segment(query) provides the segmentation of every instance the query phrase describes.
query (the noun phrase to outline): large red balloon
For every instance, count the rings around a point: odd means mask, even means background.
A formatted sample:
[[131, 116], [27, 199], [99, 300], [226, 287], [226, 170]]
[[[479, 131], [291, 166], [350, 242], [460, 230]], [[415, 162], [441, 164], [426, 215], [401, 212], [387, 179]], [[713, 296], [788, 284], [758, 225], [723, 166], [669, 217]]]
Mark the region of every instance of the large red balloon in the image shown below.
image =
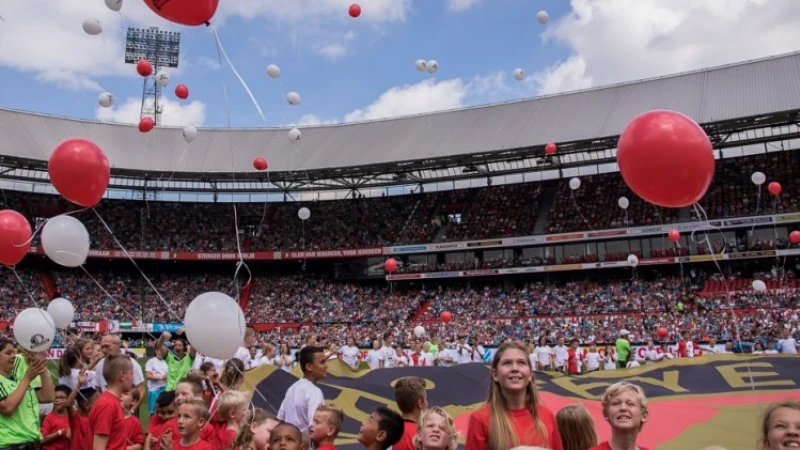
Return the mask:
[[145, 133], [150, 132], [154, 127], [155, 123], [153, 119], [149, 117], [145, 117], [140, 120], [138, 127], [138, 128], [140, 132]]
[[548, 143], [545, 147], [545, 151], [546, 155], [552, 155], [556, 153], [557, 149], [557, 147], [555, 143]]
[[360, 5], [356, 4], [352, 4], [349, 8], [349, 14], [351, 17], [356, 18], [360, 16], [362, 10], [361, 9]]
[[191, 26], [196, 26], [208, 23], [215, 13], [218, 6], [219, 0], [144, 0], [145, 4], [153, 11], [160, 16], [166, 19], [179, 24]]
[[768, 190], [772, 195], [776, 196], [780, 194], [782, 190], [782, 187], [780, 183], [776, 182], [770, 182], [768, 186]]
[[451, 319], [453, 318], [451, 313], [447, 311], [445, 311], [441, 313], [440, 317], [441, 321], [445, 323], [448, 323], [453, 320]]
[[268, 169], [268, 164], [266, 160], [262, 157], [258, 157], [254, 159], [253, 164], [254, 168], [260, 171], [263, 171]]
[[48, 162], [48, 170], [51, 182], [59, 193], [66, 199], [81, 206], [92, 207], [100, 201], [105, 193], [110, 179], [110, 167], [107, 157], [99, 147], [90, 141], [76, 138], [62, 142], [52, 153]]
[[702, 128], [690, 118], [674, 111], [658, 110], [642, 114], [632, 120], [627, 126], [620, 137], [617, 147], [617, 157], [621, 175], [629, 187], [644, 200], [663, 207], [678, 208], [689, 206], [700, 200], [707, 190], [713, 178], [715, 163], [711, 142]]
[[0, 213], [0, 264], [8, 266], [12, 266], [18, 264], [30, 250], [31, 244], [32, 230], [30, 224], [26, 218], [17, 212], [12, 210], [2, 210]]
[[385, 262], [384, 266], [386, 271], [390, 273], [391, 273], [397, 270], [398, 266], [397, 262], [394, 258], [390, 258], [385, 261]]
[[183, 99], [187, 99], [189, 95], [189, 91], [187, 86], [183, 84], [180, 84], [175, 87], [175, 93], [178, 98]]
[[137, 64], [137, 71], [142, 77], [147, 77], [151, 75], [153, 70], [152, 65], [148, 60], [142, 59]]

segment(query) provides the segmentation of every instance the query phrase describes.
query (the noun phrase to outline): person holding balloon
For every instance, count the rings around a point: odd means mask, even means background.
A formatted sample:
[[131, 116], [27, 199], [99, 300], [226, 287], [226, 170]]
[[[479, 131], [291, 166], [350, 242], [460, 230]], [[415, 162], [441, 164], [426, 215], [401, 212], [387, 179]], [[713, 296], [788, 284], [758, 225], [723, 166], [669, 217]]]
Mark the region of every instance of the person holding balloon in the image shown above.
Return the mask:
[[[25, 450], [37, 450], [42, 438], [39, 421], [39, 403], [52, 403], [55, 396], [54, 386], [47, 370], [47, 360], [40, 354], [25, 354], [23, 357], [26, 363], [24, 371], [13, 342], [6, 338], [0, 338], [0, 448], [4, 449]], [[40, 380], [41, 385], [38, 389], [33, 385]]]

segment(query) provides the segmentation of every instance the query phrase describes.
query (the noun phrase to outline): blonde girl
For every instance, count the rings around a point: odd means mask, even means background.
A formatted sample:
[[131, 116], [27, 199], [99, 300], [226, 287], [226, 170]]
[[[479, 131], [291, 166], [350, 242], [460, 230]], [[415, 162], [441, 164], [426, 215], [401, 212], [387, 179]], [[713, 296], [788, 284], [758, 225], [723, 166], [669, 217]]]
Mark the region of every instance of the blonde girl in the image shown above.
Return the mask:
[[274, 415], [269, 412], [259, 408], [248, 411], [245, 421], [245, 424], [232, 442], [230, 447], [222, 450], [268, 450], [271, 431], [279, 422]]
[[437, 406], [433, 406], [423, 412], [413, 440], [415, 450], [456, 450], [458, 443], [458, 436], [455, 429], [453, 418], [443, 409]]
[[784, 401], [772, 405], [765, 411], [762, 419], [761, 434], [758, 450], [782, 450], [786, 448], [796, 447], [800, 447], [800, 402], [796, 401]]
[[573, 404], [563, 407], [556, 415], [556, 421], [562, 441], [563, 450], [588, 450], [598, 445], [598, 438], [595, 430], [595, 426], [591, 416], [581, 404]]

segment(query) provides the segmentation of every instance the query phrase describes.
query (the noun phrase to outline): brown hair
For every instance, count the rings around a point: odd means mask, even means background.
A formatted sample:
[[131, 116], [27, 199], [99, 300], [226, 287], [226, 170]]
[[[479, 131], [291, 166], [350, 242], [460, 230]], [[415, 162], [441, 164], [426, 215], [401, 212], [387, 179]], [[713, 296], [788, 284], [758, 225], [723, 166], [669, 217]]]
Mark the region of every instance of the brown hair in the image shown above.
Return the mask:
[[761, 434], [758, 445], [760, 450], [764, 450], [767, 448], [770, 428], [770, 422], [772, 414], [779, 409], [786, 408], [800, 411], [800, 402], [796, 401], [783, 401], [771, 405], [765, 410], [762, 417]]
[[224, 450], [232, 450], [237, 449], [246, 450], [252, 441], [253, 437], [252, 426], [259, 426], [269, 420], [273, 420], [277, 422], [277, 420], [273, 414], [261, 408], [255, 408], [248, 411], [245, 421], [245, 424], [234, 439], [229, 449], [221, 449]]
[[598, 445], [598, 439], [592, 417], [581, 404], [573, 404], [563, 407], [556, 415], [556, 421], [562, 442], [563, 450], [588, 450]]
[[132, 363], [130, 358], [126, 355], [112, 355], [105, 358], [103, 365], [103, 372], [102, 374], [107, 383], [111, 383], [116, 382], [120, 374], [123, 372], [132, 370]]
[[426, 383], [424, 379], [420, 377], [404, 377], [397, 380], [394, 389], [395, 400], [399, 409], [403, 414], [407, 414], [413, 412], [417, 406], [418, 402], [426, 396]]
[[202, 419], [208, 421], [210, 416], [207, 405], [203, 400], [197, 399], [191, 399], [182, 404], [181, 407], [186, 406], [190, 407], [197, 418]]
[[344, 421], [344, 415], [343, 410], [338, 407], [334, 405], [328, 405], [324, 404], [319, 406], [316, 410], [316, 412], [323, 412], [328, 413], [328, 424], [336, 429], [334, 436], [335, 438], [341, 429]]

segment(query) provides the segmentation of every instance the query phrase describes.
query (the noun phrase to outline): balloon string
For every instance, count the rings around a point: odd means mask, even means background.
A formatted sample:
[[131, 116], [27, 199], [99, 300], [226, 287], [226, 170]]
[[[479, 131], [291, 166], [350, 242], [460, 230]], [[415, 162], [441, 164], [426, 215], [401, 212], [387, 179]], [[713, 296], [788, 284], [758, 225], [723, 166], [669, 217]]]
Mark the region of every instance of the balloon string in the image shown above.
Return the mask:
[[583, 215], [580, 209], [577, 204], [576, 200], [574, 196], [574, 190], [570, 189], [570, 194], [576, 211], [587, 226], [591, 231], [595, 231], [594, 229], [589, 223]]
[[[712, 260], [722, 277], [726, 292], [726, 303], [732, 318], [736, 335], [736, 341], [739, 347], [740, 352], [744, 355], [744, 349], [742, 345], [741, 334], [741, 329], [736, 312], [731, 303], [731, 293], [728, 282], [727, 277], [724, 273], [720, 265], [716, 256], [712, 253]], [[709, 227], [712, 227], [705, 211], [699, 203], [695, 203], [693, 207], [699, 218], [705, 221]], [[752, 391], [755, 392], [755, 386], [749, 361], [746, 365]], [[705, 233], [705, 241], [710, 249], [712, 245], [708, 233]], [[725, 237], [723, 231], [717, 228], [723, 240], [723, 250], [726, 245]], [[720, 255], [724, 254], [724, 249], [723, 251]], [[759, 408], [762, 408], [759, 403]]]
[[[30, 238], [23, 243], [18, 245], [12, 243], [13, 246], [18, 248], [26, 246], [31, 243], [36, 236], [42, 229], [47, 222], [53, 218], [48, 218], [41, 222], [37, 227], [32, 234], [31, 238]], [[68, 216], [86, 211], [90, 208], [83, 208], [77, 210], [64, 213], [54, 217], [64, 216]]]
[[256, 108], [263, 122], [267, 122], [266, 121], [264, 114], [262, 110], [247, 84], [244, 80], [239, 74], [229, 58], [222, 45], [217, 31], [215, 25], [210, 27], [213, 32], [217, 46], [218, 52], [224, 57], [231, 69], [234, 74], [238, 79], [249, 96], [251, 100]]
[[[761, 192], [761, 185], [757, 185], [757, 202], [755, 211], [754, 216], [757, 216], [760, 208]], [[756, 223], [755, 219], [753, 222], [751, 229], [751, 234], [753, 233]]]

